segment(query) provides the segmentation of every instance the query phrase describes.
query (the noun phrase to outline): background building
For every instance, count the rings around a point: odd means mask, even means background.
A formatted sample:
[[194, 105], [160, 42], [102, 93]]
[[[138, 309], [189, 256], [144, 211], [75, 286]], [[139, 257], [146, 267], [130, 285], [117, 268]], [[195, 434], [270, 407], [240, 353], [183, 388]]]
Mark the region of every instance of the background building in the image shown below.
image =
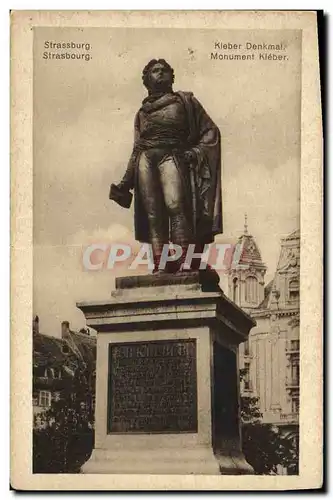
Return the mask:
[[280, 256], [273, 280], [265, 285], [266, 268], [254, 237], [248, 233], [246, 221], [244, 230], [235, 247], [231, 267], [228, 274], [228, 296], [256, 320], [257, 326], [252, 329], [248, 341], [240, 345], [239, 364], [245, 374], [241, 386], [242, 393], [258, 397], [264, 423], [269, 423], [279, 426], [283, 432], [293, 438], [298, 447], [300, 356], [299, 331], [299, 285], [300, 263], [300, 234], [298, 230], [281, 240]]
[[35, 415], [50, 408], [53, 402], [61, 399], [63, 392], [68, 389], [79, 372], [81, 377], [83, 372], [88, 385], [92, 388], [92, 395], [94, 395], [95, 390], [95, 376], [96, 338], [90, 335], [89, 329], [82, 329], [78, 332], [71, 331], [68, 321], [61, 322], [61, 337], [56, 337], [44, 335], [39, 332], [39, 319], [37, 315], [33, 322], [33, 411]]

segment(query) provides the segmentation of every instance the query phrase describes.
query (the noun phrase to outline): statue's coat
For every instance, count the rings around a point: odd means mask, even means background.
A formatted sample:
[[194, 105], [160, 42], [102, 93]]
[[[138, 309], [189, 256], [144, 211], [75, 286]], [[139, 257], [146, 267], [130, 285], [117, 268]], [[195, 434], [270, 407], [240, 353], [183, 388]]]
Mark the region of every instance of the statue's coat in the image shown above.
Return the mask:
[[[185, 107], [189, 125], [188, 138], [182, 149], [193, 151], [195, 155], [195, 159], [191, 166], [192, 180], [189, 172], [190, 166], [183, 161], [182, 155], [175, 152], [173, 156], [183, 180], [186, 196], [186, 208], [188, 220], [192, 220], [195, 213], [194, 242], [207, 243], [213, 242], [215, 234], [222, 233], [222, 204], [221, 181], [221, 144], [220, 131], [191, 92], [178, 92], [174, 93], [181, 98]], [[150, 242], [148, 220], [140, 195], [137, 172], [137, 167], [141, 152], [140, 143], [140, 137], [145, 107], [144, 104], [135, 117], [135, 127], [134, 149], [129, 163], [133, 169], [134, 176], [135, 202], [135, 238], [141, 242]], [[163, 105], [162, 96], [160, 106]], [[195, 185], [195, 194], [192, 190]], [[155, 102], [159, 105], [158, 98]]]

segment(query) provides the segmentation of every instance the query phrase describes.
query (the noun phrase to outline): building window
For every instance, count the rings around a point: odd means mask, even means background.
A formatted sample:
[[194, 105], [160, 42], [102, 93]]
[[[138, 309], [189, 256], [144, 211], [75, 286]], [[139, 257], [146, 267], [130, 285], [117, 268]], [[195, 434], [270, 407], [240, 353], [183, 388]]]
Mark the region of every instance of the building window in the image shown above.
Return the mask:
[[250, 355], [249, 340], [246, 340], [244, 343], [244, 355], [248, 355], [246, 356]]
[[299, 340], [291, 340], [290, 343], [291, 350], [294, 351], [298, 352], [299, 350]]
[[299, 281], [297, 280], [291, 280], [289, 284], [289, 300], [292, 302], [298, 302], [299, 300]]
[[299, 397], [293, 397], [291, 403], [292, 409], [292, 413], [299, 413]]
[[258, 282], [256, 278], [252, 276], [251, 276], [246, 279], [245, 286], [245, 299], [247, 303], [253, 304], [257, 304], [258, 300]]
[[292, 385], [294, 385], [298, 386], [299, 384], [300, 373], [299, 366], [299, 361], [297, 360], [292, 360], [291, 367], [291, 377]]
[[50, 407], [51, 405], [51, 392], [49, 391], [40, 391], [39, 394], [39, 406], [46, 407]]
[[250, 363], [244, 363], [244, 378], [243, 376], [244, 384], [244, 390], [250, 390]]
[[236, 302], [238, 301], [238, 280], [239, 279], [235, 278], [233, 280], [233, 301]]

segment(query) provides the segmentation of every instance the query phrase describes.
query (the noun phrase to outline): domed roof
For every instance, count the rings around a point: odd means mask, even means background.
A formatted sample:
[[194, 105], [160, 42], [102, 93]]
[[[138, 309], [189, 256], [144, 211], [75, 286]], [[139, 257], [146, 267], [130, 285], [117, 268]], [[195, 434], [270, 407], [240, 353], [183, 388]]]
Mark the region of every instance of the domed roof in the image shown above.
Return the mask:
[[241, 265], [257, 264], [261, 267], [265, 267], [262, 261], [261, 253], [257, 244], [253, 236], [248, 233], [247, 217], [245, 214], [245, 219], [244, 230], [243, 234], [239, 237], [238, 241], [235, 246], [232, 262], [232, 268]]

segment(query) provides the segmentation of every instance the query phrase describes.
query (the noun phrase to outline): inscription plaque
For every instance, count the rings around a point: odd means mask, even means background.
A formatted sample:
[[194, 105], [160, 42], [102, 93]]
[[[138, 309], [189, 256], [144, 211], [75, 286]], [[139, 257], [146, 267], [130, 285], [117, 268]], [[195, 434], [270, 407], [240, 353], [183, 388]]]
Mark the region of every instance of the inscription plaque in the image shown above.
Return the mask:
[[197, 389], [196, 366], [196, 339], [179, 340], [175, 340], [109, 344], [109, 397], [108, 432], [112, 433], [169, 432], [197, 432]]

